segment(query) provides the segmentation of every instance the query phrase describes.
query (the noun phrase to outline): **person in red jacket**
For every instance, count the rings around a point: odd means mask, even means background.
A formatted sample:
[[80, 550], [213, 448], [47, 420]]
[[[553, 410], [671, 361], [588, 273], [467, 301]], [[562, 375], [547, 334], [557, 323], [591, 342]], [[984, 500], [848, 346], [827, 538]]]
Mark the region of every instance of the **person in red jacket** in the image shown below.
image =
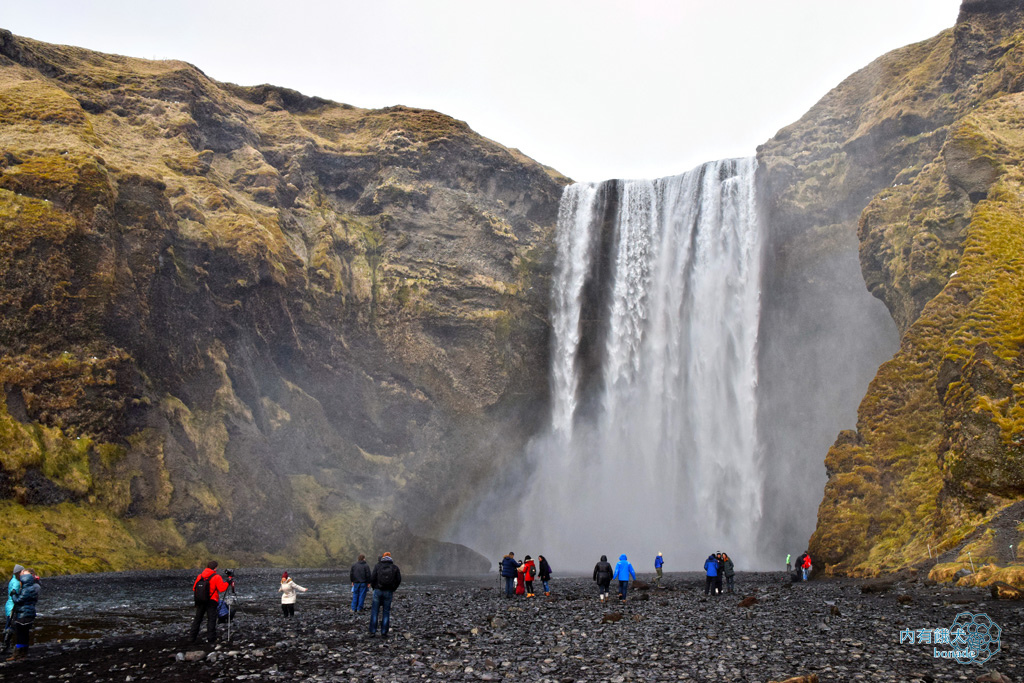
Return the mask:
[[525, 560], [522, 568], [524, 581], [525, 581], [525, 588], [526, 598], [534, 597], [533, 582], [536, 575], [536, 566], [534, 561], [529, 554], [523, 559]]
[[207, 622], [207, 639], [210, 644], [215, 643], [217, 635], [217, 620], [220, 595], [228, 591], [229, 585], [216, 571], [219, 562], [211, 561], [203, 571], [198, 575], [193, 583], [193, 589], [196, 610], [191, 629], [190, 638], [191, 643], [196, 643], [204, 616]]

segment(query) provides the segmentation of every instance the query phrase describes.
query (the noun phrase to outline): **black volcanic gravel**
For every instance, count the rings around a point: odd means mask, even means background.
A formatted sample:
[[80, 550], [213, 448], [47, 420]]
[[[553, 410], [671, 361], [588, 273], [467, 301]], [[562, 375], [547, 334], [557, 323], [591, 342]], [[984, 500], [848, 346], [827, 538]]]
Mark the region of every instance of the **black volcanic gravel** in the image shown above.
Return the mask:
[[[231, 643], [221, 626], [221, 641], [215, 648], [187, 645], [186, 606], [174, 613], [182, 619], [156, 620], [151, 628], [109, 626], [104, 637], [45, 642], [33, 648], [29, 660], [0, 665], [0, 679], [7, 681], [170, 681], [447, 681], [508, 680], [537, 681], [767, 681], [816, 672], [822, 681], [973, 681], [986, 670], [997, 669], [1016, 683], [1024, 678], [1022, 603], [995, 601], [982, 589], [955, 589], [916, 582], [897, 583], [887, 590], [863, 593], [857, 580], [821, 580], [791, 585], [778, 574], [737, 574], [737, 594], [704, 598], [702, 577], [695, 574], [666, 574], [665, 588], [633, 589], [627, 602], [599, 603], [593, 583], [585, 578], [556, 578], [551, 597], [504, 599], [495, 577], [405, 582], [394, 598], [390, 638], [367, 637], [368, 612], [356, 615], [347, 608], [347, 582], [332, 596], [301, 594], [294, 619], [285, 620], [274, 597], [241, 603]], [[962, 611], [984, 612], [1002, 628], [1001, 651], [982, 667], [934, 657], [932, 645], [900, 643], [900, 630], [948, 627]], [[747, 595], [758, 600], [751, 608], [737, 605]]]

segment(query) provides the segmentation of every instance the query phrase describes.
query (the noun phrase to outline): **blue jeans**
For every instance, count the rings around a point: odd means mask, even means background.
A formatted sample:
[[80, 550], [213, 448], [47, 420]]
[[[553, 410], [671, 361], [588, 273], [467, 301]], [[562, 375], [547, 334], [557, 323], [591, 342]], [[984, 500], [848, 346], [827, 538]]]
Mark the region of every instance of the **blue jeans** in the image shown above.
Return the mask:
[[386, 636], [389, 629], [391, 604], [393, 599], [394, 591], [390, 591], [378, 589], [374, 589], [371, 609], [370, 634], [376, 634], [378, 615], [378, 607], [382, 612], [382, 618], [380, 628], [382, 636]]
[[628, 581], [619, 580], [619, 592], [621, 600], [625, 600], [627, 596]]
[[550, 592], [549, 585], [547, 580], [542, 580], [543, 588], [545, 593], [546, 593]]
[[514, 581], [514, 577], [505, 577], [505, 592], [507, 597], [514, 597], [515, 590]]
[[802, 568], [803, 581], [807, 581], [809, 577], [809, 572], [810, 570], [806, 568]]
[[364, 603], [368, 588], [368, 584], [364, 582], [358, 582], [353, 584], [352, 598], [351, 607], [352, 611], [358, 611], [363, 609]]

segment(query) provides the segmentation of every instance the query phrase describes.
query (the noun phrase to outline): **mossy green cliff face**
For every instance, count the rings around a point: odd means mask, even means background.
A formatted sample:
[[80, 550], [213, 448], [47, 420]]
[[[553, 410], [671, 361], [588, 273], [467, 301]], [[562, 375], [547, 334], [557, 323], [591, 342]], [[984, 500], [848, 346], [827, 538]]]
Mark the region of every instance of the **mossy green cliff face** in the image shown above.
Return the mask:
[[879, 369], [858, 409], [857, 429], [841, 433], [825, 459], [828, 479], [809, 550], [826, 572], [860, 575], [930, 566], [938, 557], [937, 577], [945, 578], [972, 558], [976, 565], [1013, 563], [1022, 532], [1011, 521], [1024, 494], [1024, 186], [1024, 13], [1019, 2], [964, 2], [956, 27], [931, 40], [890, 53], [844, 82], [797, 123], [784, 130], [761, 150], [778, 215], [830, 215], [847, 230], [856, 222], [861, 264], [868, 289], [886, 304], [902, 335], [898, 352]]
[[435, 112], [398, 107], [367, 111], [268, 86], [242, 87], [217, 83], [187, 63], [138, 60], [40, 43], [0, 31], [0, 379], [0, 494], [5, 515], [19, 531], [0, 542], [0, 562], [21, 561], [54, 572], [195, 564], [209, 553], [241, 562], [347, 565], [357, 553], [390, 550], [413, 572], [453, 562], [469, 572], [488, 566], [469, 549], [433, 541], [475, 485], [515, 454], [543, 410], [546, 385], [548, 247], [565, 178]]

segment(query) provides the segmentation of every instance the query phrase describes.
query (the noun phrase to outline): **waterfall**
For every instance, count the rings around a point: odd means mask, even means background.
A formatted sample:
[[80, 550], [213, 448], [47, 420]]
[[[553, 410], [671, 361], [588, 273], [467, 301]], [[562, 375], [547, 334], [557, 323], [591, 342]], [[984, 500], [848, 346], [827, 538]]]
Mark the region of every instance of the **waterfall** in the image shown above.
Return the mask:
[[551, 429], [529, 449], [533, 475], [520, 502], [519, 542], [539, 552], [570, 558], [574, 567], [625, 551], [643, 556], [665, 551], [671, 570], [700, 570], [701, 560], [715, 550], [725, 550], [747, 570], [765, 564], [756, 554], [762, 508], [763, 469], [756, 436], [757, 335], [759, 326], [761, 244], [754, 193], [755, 159], [736, 159], [708, 163], [682, 175], [650, 181], [615, 181], [573, 184], [563, 192], [557, 230], [557, 255], [552, 297]]

